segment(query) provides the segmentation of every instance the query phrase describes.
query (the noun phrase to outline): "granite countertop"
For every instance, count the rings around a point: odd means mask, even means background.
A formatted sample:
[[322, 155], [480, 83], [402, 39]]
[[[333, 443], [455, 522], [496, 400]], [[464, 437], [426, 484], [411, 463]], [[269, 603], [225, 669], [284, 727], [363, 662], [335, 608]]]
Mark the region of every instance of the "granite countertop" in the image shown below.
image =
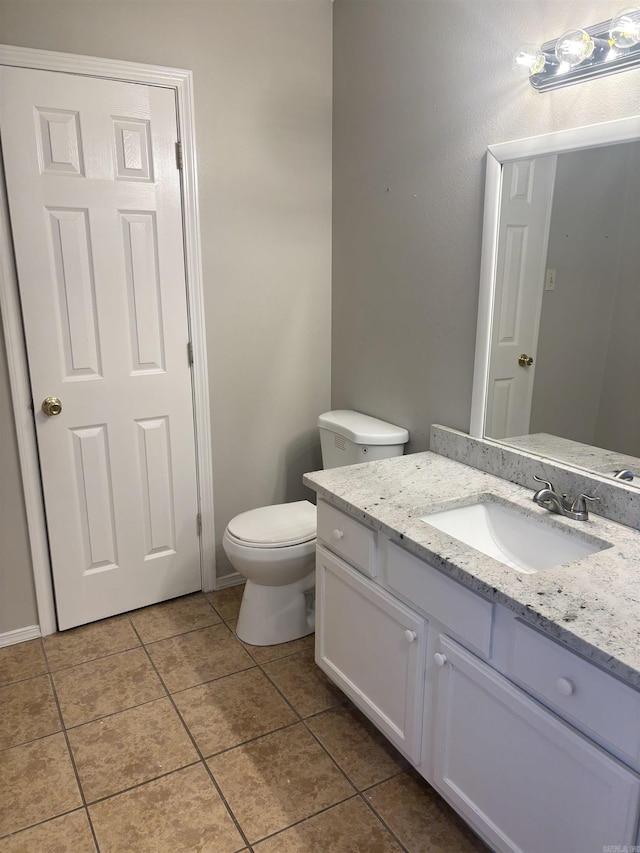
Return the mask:
[[[587, 522], [576, 522], [551, 513], [531, 502], [532, 491], [431, 452], [424, 452], [368, 463], [306, 474], [303, 481], [322, 498], [387, 535], [392, 540], [476, 592], [511, 609], [523, 619], [638, 689], [640, 684], [640, 531], [592, 514]], [[470, 503], [479, 495], [490, 495], [494, 501], [514, 504], [527, 513], [579, 537], [584, 535], [609, 543], [613, 546], [570, 564], [532, 574], [518, 572], [456, 540], [419, 519], [420, 515], [458, 504]]]
[[503, 439], [508, 445], [543, 456], [557, 459], [566, 464], [574, 465], [613, 477], [614, 471], [628, 469], [635, 475], [633, 481], [634, 485], [640, 485], [640, 460], [636, 457], [578, 442], [546, 433], [537, 433]]

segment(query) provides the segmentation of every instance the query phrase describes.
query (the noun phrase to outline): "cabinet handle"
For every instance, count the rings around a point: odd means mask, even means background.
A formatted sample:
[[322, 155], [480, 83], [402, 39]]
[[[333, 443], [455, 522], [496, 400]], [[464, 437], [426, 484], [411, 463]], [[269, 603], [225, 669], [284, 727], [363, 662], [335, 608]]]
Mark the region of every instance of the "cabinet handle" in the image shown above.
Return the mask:
[[558, 692], [564, 696], [568, 696], [572, 695], [575, 691], [575, 686], [572, 681], [567, 678], [562, 677], [557, 680], [556, 685]]
[[406, 640], [410, 643], [414, 642], [417, 637], [417, 633], [409, 629], [408, 629], [404, 632]]
[[333, 532], [333, 538], [337, 540], [343, 539], [344, 533], [342, 530], [338, 529], [334, 529]]
[[435, 663], [438, 667], [442, 667], [446, 664], [447, 660], [446, 654], [439, 653], [434, 653], [434, 659]]

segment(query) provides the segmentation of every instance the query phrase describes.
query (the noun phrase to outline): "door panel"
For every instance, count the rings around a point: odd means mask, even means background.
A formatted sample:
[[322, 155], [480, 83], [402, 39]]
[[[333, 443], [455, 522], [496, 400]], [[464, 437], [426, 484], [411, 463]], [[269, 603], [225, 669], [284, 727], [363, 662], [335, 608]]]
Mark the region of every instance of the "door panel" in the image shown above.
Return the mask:
[[132, 372], [161, 371], [165, 369], [163, 342], [164, 336], [161, 309], [161, 297], [158, 278], [158, 249], [155, 219], [151, 214], [120, 213], [125, 262], [132, 358]]
[[[0, 127], [31, 380], [59, 625], [65, 628], [200, 589], [200, 558], [196, 519], [198, 509], [191, 376], [187, 355], [188, 331], [180, 185], [175, 156], [177, 134], [174, 94], [168, 89], [57, 73], [2, 67]], [[43, 398], [54, 395], [62, 400], [62, 413], [49, 418], [39, 409]]]
[[316, 662], [329, 676], [399, 749], [415, 763], [420, 762], [424, 666], [426, 643], [426, 622], [355, 570], [319, 545], [316, 560]]
[[512, 853], [599, 853], [610, 845], [630, 848], [636, 836], [640, 798], [640, 780], [637, 775], [539, 705], [497, 673], [448, 638], [441, 635], [438, 648], [446, 660], [439, 674], [437, 715], [434, 736], [435, 773], [434, 784], [470, 823], [477, 828], [496, 850]]

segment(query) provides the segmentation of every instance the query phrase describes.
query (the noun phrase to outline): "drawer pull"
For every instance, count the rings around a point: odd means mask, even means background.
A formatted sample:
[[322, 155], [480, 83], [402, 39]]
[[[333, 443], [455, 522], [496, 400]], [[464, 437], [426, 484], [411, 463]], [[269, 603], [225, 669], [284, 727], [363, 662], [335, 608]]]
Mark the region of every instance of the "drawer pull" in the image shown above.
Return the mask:
[[414, 642], [417, 637], [417, 633], [409, 629], [408, 629], [404, 632], [406, 640], [410, 643]]
[[575, 686], [572, 681], [566, 678], [562, 677], [557, 680], [556, 685], [558, 692], [564, 696], [568, 696], [572, 695], [575, 691]]
[[442, 667], [446, 664], [447, 660], [446, 654], [439, 653], [434, 653], [434, 659], [435, 663], [438, 667]]
[[333, 534], [332, 534], [334, 539], [339, 540], [343, 538], [344, 536], [344, 531], [341, 530], [337, 528], [333, 530]]

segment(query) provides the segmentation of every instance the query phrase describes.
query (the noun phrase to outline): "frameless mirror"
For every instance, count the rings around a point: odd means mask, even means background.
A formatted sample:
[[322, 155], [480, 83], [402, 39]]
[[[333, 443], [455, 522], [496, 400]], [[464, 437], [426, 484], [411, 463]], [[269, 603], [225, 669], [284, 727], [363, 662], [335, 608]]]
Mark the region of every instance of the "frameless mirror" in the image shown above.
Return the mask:
[[491, 439], [640, 487], [640, 115], [626, 119], [488, 147], [480, 294], [471, 427], [471, 435]]

